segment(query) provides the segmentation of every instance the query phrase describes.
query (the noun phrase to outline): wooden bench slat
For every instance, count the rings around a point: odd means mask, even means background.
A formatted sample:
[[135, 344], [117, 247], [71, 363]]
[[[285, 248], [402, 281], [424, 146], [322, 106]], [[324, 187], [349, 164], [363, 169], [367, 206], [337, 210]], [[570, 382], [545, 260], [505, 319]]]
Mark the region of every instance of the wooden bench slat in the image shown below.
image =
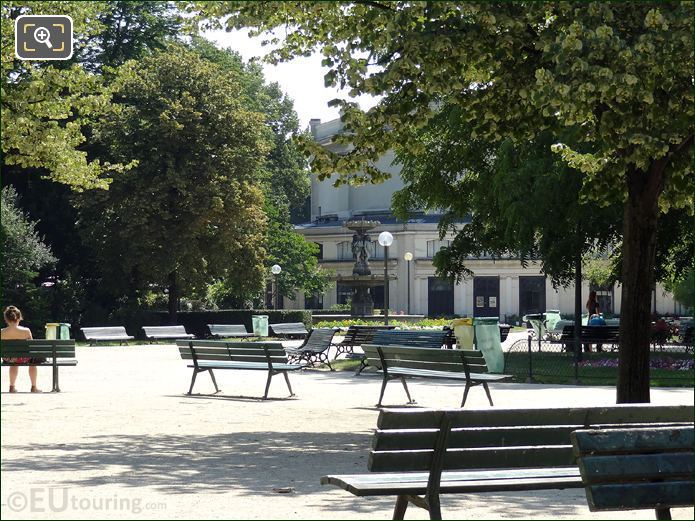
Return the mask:
[[584, 456], [582, 462], [583, 470], [587, 478], [587, 483], [610, 481], [614, 479], [619, 479], [625, 481], [643, 481], [647, 479], [655, 479], [684, 478], [693, 474], [693, 460], [694, 454], [691, 446], [690, 450], [685, 452], [658, 454], [640, 454], [593, 456]]
[[[575, 426], [534, 426], [526, 427], [456, 429], [451, 430], [448, 442], [448, 448], [471, 448], [515, 446], [566, 444], [571, 432], [575, 430]], [[434, 429], [420, 430], [412, 429], [404, 430], [377, 430], [373, 439], [372, 449], [377, 451], [400, 450], [408, 450], [432, 448], [439, 431]]]
[[688, 428], [655, 428], [647, 430], [627, 432], [623, 429], [582, 432], [576, 432], [575, 437], [579, 443], [580, 454], [588, 453], [593, 455], [618, 452], [645, 452], [657, 449], [663, 452], [667, 448], [673, 449], [674, 451], [692, 449], [695, 444], [695, 434], [693, 430]]
[[[268, 364], [259, 362], [245, 362], [223, 361], [202, 361], [197, 364], [201, 367], [209, 367], [219, 369], [237, 369], [260, 370], [268, 370]], [[302, 366], [293, 364], [285, 364], [279, 363], [272, 366], [277, 370], [297, 370], [302, 368]], [[187, 367], [195, 367], [194, 365], [190, 365]]]
[[622, 510], [649, 509], [693, 506], [693, 482], [692, 477], [688, 480], [657, 483], [604, 484], [590, 486], [587, 495], [588, 503], [590, 511]]
[[[447, 449], [443, 465], [444, 470], [462, 469], [505, 468], [528, 467], [531, 460], [534, 467], [552, 467], [572, 465], [575, 461], [571, 445], [550, 445], [542, 446], [496, 447], [492, 449], [481, 448], [477, 449]], [[372, 472], [387, 472], [411, 470], [417, 471], [429, 469], [432, 461], [434, 450], [373, 451], [370, 455], [368, 469]]]
[[[577, 466], [571, 467], [535, 469], [457, 471], [444, 471], [441, 477], [441, 493], [447, 493], [526, 490], [561, 488], [582, 488], [581, 480]], [[336, 485], [358, 496], [373, 496], [411, 494], [426, 494], [429, 472], [414, 472], [400, 473], [394, 472], [351, 475], [330, 475], [321, 478], [321, 483]]]

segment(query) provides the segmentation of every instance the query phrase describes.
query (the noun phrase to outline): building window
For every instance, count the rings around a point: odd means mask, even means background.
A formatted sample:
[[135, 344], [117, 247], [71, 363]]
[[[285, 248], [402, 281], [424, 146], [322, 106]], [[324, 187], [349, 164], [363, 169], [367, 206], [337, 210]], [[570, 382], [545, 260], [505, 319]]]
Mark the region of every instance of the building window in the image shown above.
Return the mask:
[[318, 251], [316, 255], [316, 256], [318, 260], [322, 260], [323, 258], [323, 244], [321, 243], [314, 243], [317, 247], [318, 245]]
[[596, 291], [597, 297], [598, 306], [601, 313], [607, 313], [611, 314], [614, 313], [614, 309], [613, 302], [614, 304], [613, 286], [608, 286], [602, 287], [594, 284], [590, 284], [590, 291]]
[[342, 305], [348, 304], [352, 302], [353, 289], [345, 284], [338, 283], [336, 286], [337, 298], [337, 304]]
[[337, 244], [337, 252], [338, 260], [352, 260], [353, 258], [352, 245], [352, 241], [345, 241]]
[[367, 249], [370, 259], [379, 259], [383, 260], [384, 258], [385, 247], [381, 246], [377, 241], [373, 241], [368, 244]]
[[323, 309], [323, 293], [317, 293], [313, 294], [305, 295], [305, 303], [304, 308], [309, 310], [318, 309], [316, 310]]
[[449, 240], [428, 240], [427, 243], [427, 258], [433, 258], [439, 250], [443, 247], [449, 247], [452, 241]]

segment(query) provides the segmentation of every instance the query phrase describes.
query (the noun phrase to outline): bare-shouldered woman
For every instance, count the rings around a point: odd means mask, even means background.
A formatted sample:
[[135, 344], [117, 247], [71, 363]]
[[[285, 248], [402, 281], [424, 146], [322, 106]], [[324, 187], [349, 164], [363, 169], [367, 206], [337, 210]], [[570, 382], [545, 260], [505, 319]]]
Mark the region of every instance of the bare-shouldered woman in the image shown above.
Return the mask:
[[[0, 330], [0, 339], [5, 340], [17, 340], [33, 339], [30, 329], [19, 325], [20, 322], [23, 318], [20, 310], [14, 306], [8, 306], [4, 311], [4, 320], [8, 326]], [[15, 384], [18, 374], [19, 366], [11, 366], [9, 370], [10, 382], [9, 392], [16, 392]], [[37, 366], [29, 366], [29, 374], [31, 382], [31, 392], [40, 392], [37, 388]], [[3, 361], [25, 364], [30, 362], [30, 358], [7, 358]]]

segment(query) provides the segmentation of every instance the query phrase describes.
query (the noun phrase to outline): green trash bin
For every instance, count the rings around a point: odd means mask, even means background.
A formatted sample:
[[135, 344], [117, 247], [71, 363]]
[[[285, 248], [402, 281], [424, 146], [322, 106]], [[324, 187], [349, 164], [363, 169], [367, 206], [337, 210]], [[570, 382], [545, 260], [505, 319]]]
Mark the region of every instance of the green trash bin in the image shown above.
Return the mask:
[[559, 310], [547, 310], [544, 314], [545, 320], [545, 324], [547, 331], [556, 331], [556, 325], [560, 322], [562, 318]]
[[59, 332], [58, 337], [59, 339], [64, 340], [70, 339], [70, 330], [71, 324], [67, 323], [59, 323], [59, 327], [58, 328]]
[[451, 325], [452, 325], [456, 339], [456, 348], [459, 349], [474, 350], [474, 335], [473, 320], [470, 318], [454, 319]]
[[545, 323], [545, 315], [541, 313], [537, 313], [533, 314], [527, 314], [521, 319], [525, 322], [529, 322], [534, 332], [537, 340], [543, 339], [547, 331]]
[[252, 315], [252, 327], [254, 335], [261, 337], [268, 337], [268, 315]]
[[504, 358], [501, 343], [501, 337], [499, 325], [499, 317], [477, 317], [473, 319], [473, 325], [475, 333], [475, 344], [477, 349], [481, 351], [485, 359], [489, 372], [494, 373], [502, 373], [504, 369]]

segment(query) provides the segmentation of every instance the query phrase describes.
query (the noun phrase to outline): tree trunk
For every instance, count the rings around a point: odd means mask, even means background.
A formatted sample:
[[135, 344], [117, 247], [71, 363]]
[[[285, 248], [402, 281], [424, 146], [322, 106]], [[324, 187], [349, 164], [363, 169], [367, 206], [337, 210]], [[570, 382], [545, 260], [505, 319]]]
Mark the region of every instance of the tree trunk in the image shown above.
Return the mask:
[[178, 298], [178, 292], [177, 285], [176, 272], [171, 272], [168, 276], [168, 287], [169, 291], [168, 296], [168, 311], [169, 315], [168, 319], [170, 325], [176, 325], [177, 318]]
[[664, 164], [660, 161], [652, 163], [648, 172], [632, 169], [627, 172], [628, 195], [624, 210], [622, 259], [622, 290], [620, 323], [619, 375], [617, 389], [617, 403], [648, 403], [650, 399], [650, 379], [649, 358], [651, 327], [651, 297], [654, 277], [658, 211], [658, 199], [663, 189], [664, 179]]
[[575, 257], [575, 305], [574, 328], [574, 342], [575, 349], [574, 353], [575, 359], [575, 383], [578, 384], [578, 376], [577, 372], [578, 364], [582, 359], [582, 346], [580, 342], [581, 330], [581, 322], [583, 310], [582, 289], [582, 259], [581, 250], [578, 250]]

